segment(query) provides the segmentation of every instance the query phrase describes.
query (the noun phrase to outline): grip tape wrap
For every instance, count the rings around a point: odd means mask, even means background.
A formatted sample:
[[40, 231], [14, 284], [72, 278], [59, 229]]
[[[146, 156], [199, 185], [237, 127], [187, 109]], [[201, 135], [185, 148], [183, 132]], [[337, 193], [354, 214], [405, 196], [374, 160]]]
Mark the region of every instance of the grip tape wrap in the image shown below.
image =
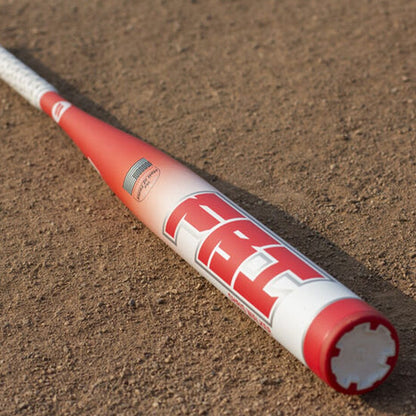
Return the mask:
[[34, 106], [40, 110], [40, 99], [43, 94], [50, 91], [56, 92], [56, 89], [50, 84], [38, 75], [9, 52], [0, 45], [0, 78], [1, 78]]

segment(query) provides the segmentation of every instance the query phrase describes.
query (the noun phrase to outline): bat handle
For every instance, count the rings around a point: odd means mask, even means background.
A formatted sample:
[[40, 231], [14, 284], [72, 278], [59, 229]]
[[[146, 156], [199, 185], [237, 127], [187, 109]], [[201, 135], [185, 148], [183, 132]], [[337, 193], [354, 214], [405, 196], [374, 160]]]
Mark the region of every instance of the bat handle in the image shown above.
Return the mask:
[[0, 45], [0, 78], [1, 78], [35, 107], [41, 110], [40, 103], [40, 99], [43, 94], [51, 91], [56, 92], [55, 88], [31, 69]]

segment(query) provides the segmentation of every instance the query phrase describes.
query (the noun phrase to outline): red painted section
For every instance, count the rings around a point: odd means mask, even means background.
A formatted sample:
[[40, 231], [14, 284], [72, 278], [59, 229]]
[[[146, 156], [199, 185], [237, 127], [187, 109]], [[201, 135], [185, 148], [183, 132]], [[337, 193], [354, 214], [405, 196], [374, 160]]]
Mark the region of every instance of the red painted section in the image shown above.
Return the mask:
[[[123, 183], [127, 173], [132, 165], [141, 157], [145, 157], [155, 166], [160, 168], [165, 167], [165, 176], [169, 170], [180, 171], [190, 175], [196, 175], [188, 169], [161, 151], [143, 141], [120, 130], [92, 116], [72, 105], [64, 111], [58, 123], [80, 149], [83, 153], [94, 165], [104, 180], [113, 191], [134, 214], [142, 220], [151, 214], [148, 207], [144, 204], [139, 205], [135, 199], [123, 188]], [[53, 118], [57, 108], [62, 107], [58, 103], [65, 100], [55, 92], [47, 92], [41, 99], [41, 106], [44, 112]]]

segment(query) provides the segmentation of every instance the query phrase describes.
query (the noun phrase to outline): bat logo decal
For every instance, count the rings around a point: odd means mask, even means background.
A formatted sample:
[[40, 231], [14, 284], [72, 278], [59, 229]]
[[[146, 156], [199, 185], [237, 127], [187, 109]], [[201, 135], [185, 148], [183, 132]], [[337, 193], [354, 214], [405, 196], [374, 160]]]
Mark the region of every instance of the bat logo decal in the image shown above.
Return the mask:
[[59, 122], [63, 114], [71, 107], [71, 103], [67, 101], [58, 101], [53, 105], [51, 113], [52, 117], [56, 123], [60, 123]]
[[125, 177], [123, 185], [123, 189], [127, 191], [131, 195], [139, 202], [143, 201], [160, 176], [160, 169], [153, 165], [146, 158], [141, 158], [130, 168]]
[[232, 205], [219, 194], [212, 192], [192, 194], [181, 202], [170, 214], [164, 223], [164, 235], [176, 245], [180, 244], [181, 232], [188, 240], [196, 239], [195, 262], [200, 266], [229, 291], [229, 298], [259, 323], [259, 319], [270, 326], [274, 311], [280, 302], [297, 287], [309, 282], [328, 278], [310, 263], [304, 260], [264, 227], [249, 218], [236, 206]]

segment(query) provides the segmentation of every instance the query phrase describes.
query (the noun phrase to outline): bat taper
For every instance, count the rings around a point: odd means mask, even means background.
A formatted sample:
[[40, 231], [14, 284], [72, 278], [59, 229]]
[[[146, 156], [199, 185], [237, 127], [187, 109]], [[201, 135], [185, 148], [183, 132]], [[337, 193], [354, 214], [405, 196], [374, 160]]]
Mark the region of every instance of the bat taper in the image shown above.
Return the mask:
[[211, 185], [180, 163], [154, 147], [99, 120], [81, 110], [60, 96], [53, 86], [45, 81], [6, 50], [0, 47], [0, 77], [36, 107], [52, 117], [77, 145], [122, 202], [148, 227], [249, 316], [327, 383], [338, 391], [349, 394], [360, 394], [373, 389], [385, 380], [392, 370], [397, 360], [399, 346], [397, 333], [391, 323], [379, 312], [231, 201]]

